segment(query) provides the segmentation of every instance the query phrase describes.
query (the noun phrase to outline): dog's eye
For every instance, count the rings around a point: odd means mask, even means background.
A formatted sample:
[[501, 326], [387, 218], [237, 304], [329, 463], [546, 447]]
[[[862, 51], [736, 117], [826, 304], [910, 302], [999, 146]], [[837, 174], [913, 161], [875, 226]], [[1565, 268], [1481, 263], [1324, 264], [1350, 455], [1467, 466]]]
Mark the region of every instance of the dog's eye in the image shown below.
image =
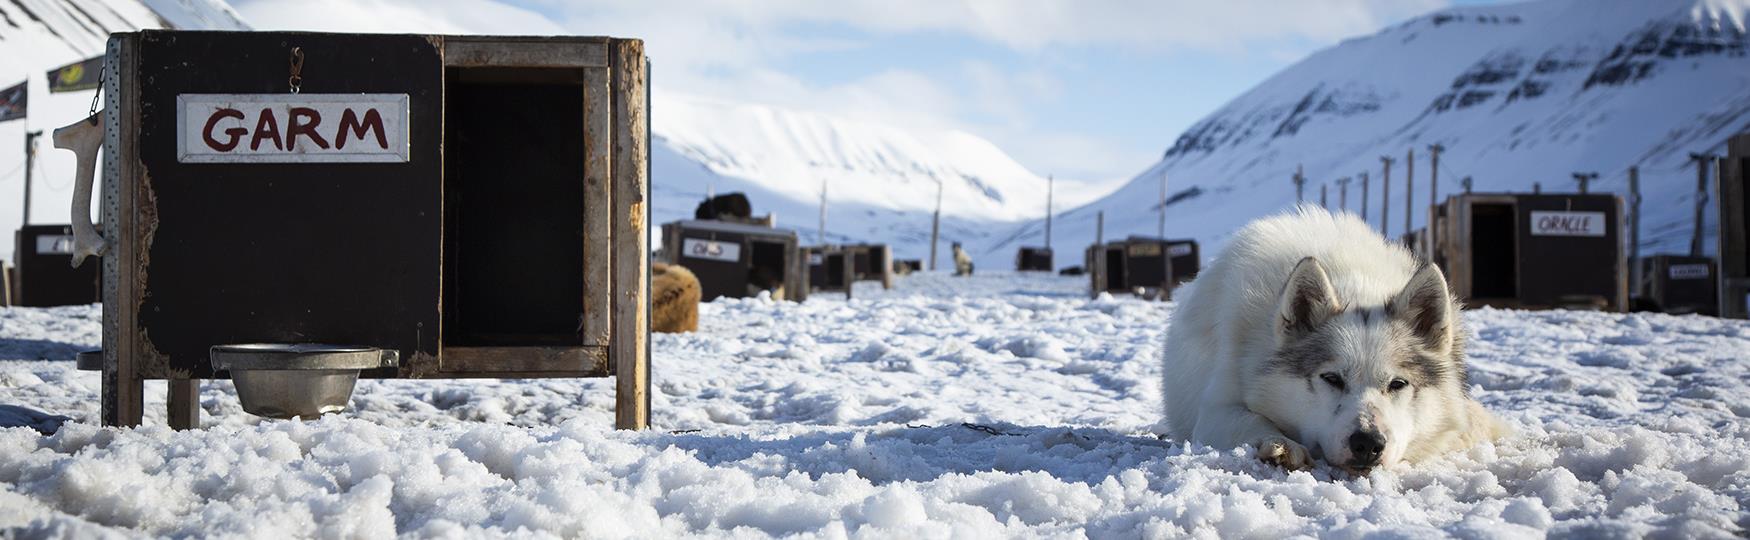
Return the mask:
[[1342, 390], [1345, 388], [1345, 384], [1342, 378], [1338, 374], [1328, 372], [1320, 375], [1320, 378], [1338, 390]]
[[1394, 392], [1401, 390], [1410, 384], [1405, 380], [1400, 378], [1398, 379], [1393, 379], [1388, 386], [1388, 390]]

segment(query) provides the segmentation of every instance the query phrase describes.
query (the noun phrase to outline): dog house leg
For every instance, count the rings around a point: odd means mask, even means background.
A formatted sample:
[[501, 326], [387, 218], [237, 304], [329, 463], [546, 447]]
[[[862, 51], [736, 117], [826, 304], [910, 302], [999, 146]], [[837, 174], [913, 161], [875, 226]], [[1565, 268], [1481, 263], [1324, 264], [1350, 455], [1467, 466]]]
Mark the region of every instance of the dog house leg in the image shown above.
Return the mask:
[[612, 276], [613, 308], [610, 359], [614, 366], [616, 392], [615, 425], [617, 429], [645, 429], [650, 421], [649, 368], [649, 283], [650, 271], [646, 215], [649, 193], [647, 133], [648, 126], [645, 59], [640, 41], [620, 41], [610, 55], [613, 66], [613, 103], [614, 125], [632, 128], [614, 130], [612, 223], [611, 238], [615, 245]]
[[184, 430], [198, 428], [200, 419], [199, 384], [199, 379], [170, 379], [166, 382], [168, 386], [167, 405], [167, 417], [169, 426], [175, 430]]
[[[138, 427], [143, 422], [143, 381], [132, 376], [131, 362], [117, 357], [117, 362], [104, 367], [102, 380], [100, 414], [102, 424], [106, 426], [123, 427]], [[122, 364], [128, 364], [126, 370], [118, 369]]]

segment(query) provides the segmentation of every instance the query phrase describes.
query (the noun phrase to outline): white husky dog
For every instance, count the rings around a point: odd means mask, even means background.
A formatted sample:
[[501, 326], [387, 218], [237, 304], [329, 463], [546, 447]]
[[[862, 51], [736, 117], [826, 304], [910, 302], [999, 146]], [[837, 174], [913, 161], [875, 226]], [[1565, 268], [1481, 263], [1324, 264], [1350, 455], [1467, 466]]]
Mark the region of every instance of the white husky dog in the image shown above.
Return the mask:
[[1210, 268], [1201, 273], [1172, 316], [1163, 355], [1166, 416], [1173, 436], [1220, 448], [1252, 445], [1260, 459], [1291, 469], [1310, 468], [1315, 455], [1356, 475], [1401, 461], [1414, 461], [1497, 438], [1508, 428], [1469, 397], [1459, 308], [1437, 266], [1418, 262], [1407, 250], [1389, 243], [1353, 215], [1334, 216], [1318, 207], [1302, 206], [1298, 211], [1258, 220], [1242, 229]]

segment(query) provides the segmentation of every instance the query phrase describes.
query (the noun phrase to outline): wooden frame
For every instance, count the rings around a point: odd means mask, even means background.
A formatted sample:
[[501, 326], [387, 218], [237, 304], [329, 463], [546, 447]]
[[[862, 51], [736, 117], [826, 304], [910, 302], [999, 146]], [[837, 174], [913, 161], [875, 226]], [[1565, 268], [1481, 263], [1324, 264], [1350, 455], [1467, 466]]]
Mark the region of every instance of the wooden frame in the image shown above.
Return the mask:
[[[1428, 238], [1426, 228], [1416, 231], [1419, 256], [1433, 259], [1442, 269], [1454, 294], [1473, 307], [1482, 306], [1525, 309], [1547, 309], [1563, 307], [1561, 303], [1551, 300], [1525, 300], [1553, 296], [1549, 291], [1538, 288], [1535, 278], [1528, 281], [1528, 270], [1543, 270], [1527, 266], [1527, 254], [1545, 258], [1551, 255], [1535, 247], [1527, 247], [1530, 225], [1525, 216], [1544, 211], [1538, 207], [1565, 200], [1564, 208], [1603, 213], [1607, 224], [1598, 224], [1604, 231], [1601, 240], [1583, 240], [1611, 246], [1614, 251], [1604, 257], [1614, 261], [1600, 289], [1585, 292], [1597, 294], [1605, 303], [1599, 307], [1609, 311], [1628, 311], [1629, 289], [1626, 255], [1621, 242], [1622, 199], [1613, 195], [1546, 194], [1461, 194], [1448, 197], [1438, 209], [1430, 207], [1430, 219], [1438, 219], [1439, 238]], [[1473, 232], [1478, 222], [1477, 208], [1484, 205], [1508, 207], [1512, 223], [1507, 231], [1512, 235], [1514, 245], [1512, 253], [1513, 294], [1504, 296], [1486, 294], [1479, 285], [1479, 277], [1475, 271], [1478, 244]], [[1575, 263], [1566, 267], [1595, 268], [1587, 264]]]
[[[804, 248], [806, 252], [805, 259], [810, 261], [805, 275], [809, 276], [807, 285], [810, 290], [816, 292], [844, 292], [847, 299], [851, 299], [854, 283], [858, 281], [880, 281], [884, 289], [892, 290], [895, 274], [891, 247], [885, 244], [853, 244], [849, 245], [823, 245]], [[828, 258], [843, 257], [841, 284], [843, 288], [824, 283], [813, 283], [813, 267], [812, 259], [816, 256], [822, 257], [823, 272]], [[857, 264], [859, 256], [868, 263], [866, 271], [858, 271]]]
[[[745, 275], [752, 272], [753, 243], [781, 244], [785, 254], [783, 273], [784, 300], [805, 301], [810, 291], [804, 270], [808, 256], [794, 230], [773, 227], [767, 224], [745, 221], [713, 220], [681, 220], [662, 224], [660, 228], [664, 247], [659, 254], [660, 260], [689, 268], [700, 280], [703, 302], [720, 297], [738, 298], [747, 297]], [[700, 258], [682, 253], [688, 240], [720, 243], [737, 248], [736, 260]]]
[[[647, 225], [649, 194], [648, 70], [641, 41], [600, 37], [574, 38], [441, 36], [359, 37], [353, 34], [294, 34], [305, 43], [322, 44], [325, 40], [406, 39], [434, 50], [439, 88], [413, 97], [428, 115], [436, 95], [438, 112], [449, 88], [444, 69], [499, 68], [572, 70], [580, 75], [583, 139], [582, 251], [585, 264], [578, 272], [583, 294], [577, 343], [504, 346], [449, 346], [442, 340], [442, 322], [421, 329], [420, 346], [377, 343], [359, 344], [402, 349], [400, 367], [364, 372], [365, 377], [440, 378], [616, 377], [616, 428], [643, 429], [650, 421], [648, 313], [649, 267]], [[141, 317], [154, 282], [146, 279], [160, 227], [161, 192], [147, 168], [164, 157], [143, 150], [141, 43], [148, 35], [160, 40], [174, 31], [147, 31], [112, 35], [106, 53], [104, 158], [101, 208], [109, 250], [101, 259], [104, 308], [102, 423], [115, 426], [139, 426], [143, 417], [143, 380], [168, 379], [169, 424], [178, 430], [199, 425], [198, 378], [222, 375], [187, 368], [207, 361], [187, 354], [175, 359], [160, 349], [165, 335], [148, 336]], [[267, 34], [203, 32], [204, 39], [277, 40]], [[434, 159], [429, 148], [437, 148], [437, 186], [443, 186], [442, 145], [425, 140], [424, 160]], [[441, 307], [442, 286], [430, 298]]]

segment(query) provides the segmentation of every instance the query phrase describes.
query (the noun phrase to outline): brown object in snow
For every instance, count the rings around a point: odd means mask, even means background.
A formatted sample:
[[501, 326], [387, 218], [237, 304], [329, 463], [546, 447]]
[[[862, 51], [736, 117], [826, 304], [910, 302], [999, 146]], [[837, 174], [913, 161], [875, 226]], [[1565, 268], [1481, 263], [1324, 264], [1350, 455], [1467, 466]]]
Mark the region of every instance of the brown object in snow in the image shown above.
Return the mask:
[[651, 270], [652, 280], [652, 313], [651, 328], [652, 332], [672, 333], [697, 331], [699, 306], [701, 295], [700, 283], [694, 274], [683, 266], [652, 262]]

